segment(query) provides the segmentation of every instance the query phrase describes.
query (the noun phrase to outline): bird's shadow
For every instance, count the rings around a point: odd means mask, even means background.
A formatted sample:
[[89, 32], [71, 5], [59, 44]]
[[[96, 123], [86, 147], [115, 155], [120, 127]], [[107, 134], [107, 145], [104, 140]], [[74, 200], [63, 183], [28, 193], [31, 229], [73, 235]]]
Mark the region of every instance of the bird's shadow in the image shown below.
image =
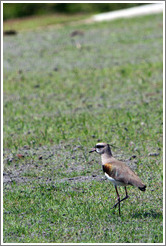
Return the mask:
[[152, 218], [156, 219], [158, 218], [162, 218], [163, 216], [162, 212], [158, 212], [151, 209], [152, 210], [146, 211], [140, 211], [142, 210], [138, 211], [137, 211], [134, 213], [132, 215], [133, 218]]

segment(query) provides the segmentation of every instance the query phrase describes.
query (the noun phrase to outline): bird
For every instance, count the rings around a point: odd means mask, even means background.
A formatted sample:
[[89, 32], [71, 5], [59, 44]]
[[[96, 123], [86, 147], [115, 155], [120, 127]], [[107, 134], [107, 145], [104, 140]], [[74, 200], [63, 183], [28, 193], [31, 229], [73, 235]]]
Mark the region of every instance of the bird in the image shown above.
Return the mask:
[[84, 34], [84, 32], [80, 30], [76, 30], [74, 31], [69, 35], [72, 37], [79, 36], [83, 36]]
[[77, 30], [73, 31], [70, 35], [70, 37], [73, 39], [71, 39], [73, 43], [74, 45], [75, 43], [76, 48], [79, 49], [82, 47], [80, 41], [78, 39], [80, 38], [77, 38], [82, 36], [83, 37], [84, 36], [84, 32], [80, 30]]
[[[107, 179], [111, 181], [115, 188], [117, 196], [117, 203], [111, 208], [116, 208], [118, 204], [119, 210], [119, 217], [121, 214], [120, 207], [120, 203], [128, 198], [127, 186], [129, 185], [134, 186], [138, 188], [142, 191], [146, 191], [146, 186], [133, 170], [131, 170], [129, 166], [123, 162], [118, 160], [113, 157], [111, 150], [110, 145], [106, 143], [97, 143], [94, 148], [93, 148], [88, 152], [90, 153], [95, 152], [101, 155], [102, 167], [104, 173]], [[124, 186], [126, 196], [122, 199], [120, 199], [120, 197], [117, 186]]]
[[17, 31], [13, 30], [7, 30], [2, 33], [5, 35], [16, 35], [17, 33]]

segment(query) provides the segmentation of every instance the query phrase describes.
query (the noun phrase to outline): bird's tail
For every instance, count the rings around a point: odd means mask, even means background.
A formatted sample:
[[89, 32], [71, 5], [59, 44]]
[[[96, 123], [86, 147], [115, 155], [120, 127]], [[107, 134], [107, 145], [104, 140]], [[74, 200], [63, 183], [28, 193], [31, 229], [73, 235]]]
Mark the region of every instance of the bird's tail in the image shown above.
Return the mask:
[[141, 191], [145, 191], [146, 189], [146, 185], [140, 187], [138, 187]]

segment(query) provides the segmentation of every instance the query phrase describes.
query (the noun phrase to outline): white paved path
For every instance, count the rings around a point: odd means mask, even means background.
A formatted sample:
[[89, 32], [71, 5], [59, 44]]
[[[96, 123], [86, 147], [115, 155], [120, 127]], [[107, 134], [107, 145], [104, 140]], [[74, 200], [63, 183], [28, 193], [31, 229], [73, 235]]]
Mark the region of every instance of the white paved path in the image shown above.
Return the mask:
[[164, 9], [164, 1], [162, 2], [151, 4], [143, 5], [135, 7], [133, 7], [126, 9], [114, 11], [109, 12], [100, 14], [94, 15], [91, 20], [96, 21], [107, 21], [114, 20], [120, 18], [128, 18], [136, 16], [152, 14], [162, 13]]

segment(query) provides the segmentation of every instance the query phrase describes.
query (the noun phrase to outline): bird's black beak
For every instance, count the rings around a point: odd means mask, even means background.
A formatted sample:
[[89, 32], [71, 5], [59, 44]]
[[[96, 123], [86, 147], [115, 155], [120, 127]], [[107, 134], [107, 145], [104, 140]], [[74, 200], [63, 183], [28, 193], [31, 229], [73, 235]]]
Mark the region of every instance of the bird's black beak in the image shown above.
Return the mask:
[[93, 152], [96, 151], [96, 148], [93, 148], [88, 152], [91, 153]]

